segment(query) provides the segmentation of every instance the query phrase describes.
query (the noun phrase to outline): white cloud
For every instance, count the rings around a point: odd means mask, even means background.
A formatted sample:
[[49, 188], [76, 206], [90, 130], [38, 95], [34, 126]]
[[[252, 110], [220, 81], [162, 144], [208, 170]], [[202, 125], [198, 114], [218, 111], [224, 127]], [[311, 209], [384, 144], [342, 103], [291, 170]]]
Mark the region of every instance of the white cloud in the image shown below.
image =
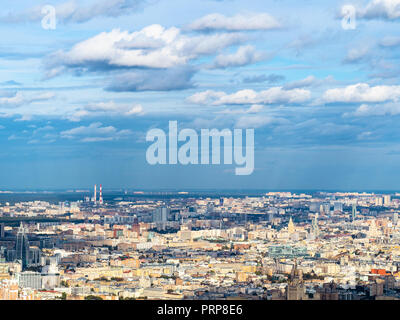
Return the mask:
[[196, 93], [186, 99], [186, 101], [190, 102], [190, 103], [203, 105], [210, 104], [216, 99], [222, 97], [226, 95], [225, 92], [221, 91], [206, 90], [206, 91]]
[[395, 20], [400, 18], [400, 0], [372, 0], [367, 4], [365, 8], [358, 9], [358, 15], [363, 18], [368, 19], [380, 19]]
[[192, 103], [205, 104], [207, 101], [213, 105], [234, 104], [269, 104], [292, 103], [302, 103], [308, 101], [311, 97], [311, 93], [309, 90], [301, 89], [286, 90], [281, 87], [273, 87], [266, 90], [258, 92], [250, 89], [241, 90], [231, 94], [227, 94], [223, 92], [217, 92], [209, 90], [208, 91], [200, 92], [188, 98]]
[[9, 136], [8, 139], [10, 141], [19, 139], [19, 137], [18, 137], [14, 134], [13, 134]]
[[243, 46], [239, 47], [235, 53], [226, 55], [222, 54], [217, 56], [214, 61], [212, 67], [217, 68], [224, 68], [231, 67], [242, 66], [258, 62], [264, 59], [266, 55], [256, 51], [254, 47], [250, 45], [246, 45], [248, 46]]
[[363, 132], [357, 135], [357, 140], [370, 140], [374, 138], [373, 133], [369, 131], [364, 131], [366, 132]]
[[400, 37], [392, 36], [386, 36], [381, 40], [380, 45], [384, 47], [395, 47], [400, 45]]
[[102, 122], [96, 122], [86, 126], [82, 126], [61, 132], [60, 135], [62, 138], [71, 139], [78, 139], [82, 142], [89, 142], [106, 141], [117, 140], [128, 136], [132, 134], [131, 130], [118, 130], [112, 126], [102, 126]]
[[350, 113], [345, 113], [344, 116], [346, 117], [351, 116], [358, 117], [379, 116], [392, 115], [396, 115], [400, 114], [400, 104], [396, 103], [385, 103], [387, 104], [377, 105], [371, 105], [363, 104], [357, 108], [354, 112]]
[[[67, 52], [59, 51], [52, 54], [46, 61], [47, 77], [58, 75], [65, 68], [80, 68], [84, 70], [107, 70], [111, 68], [127, 67], [132, 68], [136, 67], [155, 68], [171, 68], [185, 65], [190, 61], [201, 56], [214, 54], [227, 47], [242, 42], [247, 38], [243, 35], [237, 33], [191, 36], [183, 35], [178, 28], [173, 27], [166, 29], [160, 25], [154, 24], [146, 27], [139, 31], [131, 33], [117, 29], [107, 32], [103, 32], [93, 37], [76, 44]], [[147, 42], [147, 48], [143, 49], [143, 44]]]
[[1, 97], [0, 100], [0, 106], [3, 107], [13, 107], [18, 106], [23, 104], [25, 100], [23, 95], [21, 92], [17, 92], [14, 96], [8, 97]]
[[116, 113], [127, 115], [138, 114], [143, 112], [143, 107], [139, 104], [134, 105], [122, 104], [117, 104], [113, 101], [108, 101], [110, 102], [102, 102], [88, 105], [84, 107], [85, 111], [97, 113], [95, 112]]
[[368, 46], [364, 46], [357, 48], [353, 48], [348, 51], [347, 55], [344, 60], [345, 63], [354, 63], [359, 62], [368, 57], [369, 53], [370, 50]]
[[[22, 114], [19, 116], [21, 117], [14, 120], [16, 122], [27, 121], [31, 121], [33, 119], [33, 115], [31, 114]], [[11, 116], [14, 114], [10, 114], [7, 116]]]
[[142, 105], [138, 104], [133, 105], [131, 104], [117, 104], [113, 101], [109, 101], [107, 102], [102, 102], [90, 104], [83, 107], [75, 110], [70, 114], [67, 115], [67, 118], [72, 121], [79, 121], [83, 118], [87, 117], [110, 116], [124, 116], [139, 115], [143, 113], [143, 109]]
[[388, 86], [384, 85], [371, 87], [365, 83], [357, 83], [359, 84], [350, 85], [346, 87], [342, 88], [336, 88], [327, 90], [323, 95], [322, 100], [327, 103], [341, 102], [356, 103], [378, 103], [388, 101], [397, 101], [400, 96], [400, 86]]
[[262, 111], [263, 107], [262, 105], [254, 104], [256, 105], [252, 105], [249, 109], [248, 111], [247, 109], [247, 113], [257, 113], [261, 111]]
[[32, 103], [36, 102], [49, 100], [53, 98], [55, 96], [54, 93], [48, 92], [46, 92], [34, 95], [27, 95], [21, 92], [16, 92], [15, 94], [6, 96], [0, 97], [0, 108], [15, 108]]
[[54, 130], [54, 127], [53, 127], [49, 125], [45, 125], [47, 126], [40, 127], [34, 130], [33, 133], [33, 134], [37, 134], [41, 132], [45, 132], [49, 131]]
[[237, 31], [241, 30], [245, 31], [254, 30], [268, 30], [277, 29], [281, 27], [281, 25], [275, 18], [270, 15], [266, 13], [240, 14], [230, 17], [225, 16], [221, 14], [216, 13], [205, 16], [193, 22], [189, 27], [193, 30], [201, 31], [212, 30], [216, 30]]
[[140, 105], [135, 105], [126, 112], [125, 111], [125, 115], [133, 115], [142, 114], [143, 112], [143, 107]]

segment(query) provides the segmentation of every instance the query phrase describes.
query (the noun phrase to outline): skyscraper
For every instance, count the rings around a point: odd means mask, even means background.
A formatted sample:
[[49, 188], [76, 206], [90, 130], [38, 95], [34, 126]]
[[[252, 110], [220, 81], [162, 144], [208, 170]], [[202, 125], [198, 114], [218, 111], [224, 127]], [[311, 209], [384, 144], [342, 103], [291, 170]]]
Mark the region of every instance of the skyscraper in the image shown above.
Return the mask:
[[329, 215], [330, 213], [330, 207], [331, 207], [330, 203], [324, 203], [323, 206], [323, 213], [324, 211], [325, 215]]
[[303, 274], [301, 270], [297, 269], [297, 263], [295, 262], [294, 266], [293, 266], [286, 290], [286, 294], [287, 300], [303, 300], [305, 296], [305, 290], [303, 278]]
[[356, 218], [357, 208], [356, 209], [356, 205], [357, 204], [353, 203], [352, 208], [352, 221], [354, 222]]
[[0, 223], [0, 238], [4, 238], [5, 234], [5, 227], [4, 223]]
[[384, 205], [387, 206], [391, 204], [391, 195], [384, 195], [383, 198]]
[[153, 222], [157, 222], [156, 223], [160, 222], [164, 223], [168, 221], [168, 217], [170, 213], [170, 212], [169, 208], [163, 207], [162, 207], [154, 210], [153, 215]]
[[28, 238], [26, 234], [26, 230], [22, 223], [21, 223], [19, 228], [18, 231], [16, 241], [16, 249], [15, 247], [16, 253], [16, 259], [21, 261], [22, 266], [22, 270], [24, 270], [28, 267], [29, 263], [29, 243]]
[[316, 238], [318, 238], [319, 234], [318, 217], [318, 213], [316, 213], [314, 218], [312, 222], [312, 230], [315, 237]]

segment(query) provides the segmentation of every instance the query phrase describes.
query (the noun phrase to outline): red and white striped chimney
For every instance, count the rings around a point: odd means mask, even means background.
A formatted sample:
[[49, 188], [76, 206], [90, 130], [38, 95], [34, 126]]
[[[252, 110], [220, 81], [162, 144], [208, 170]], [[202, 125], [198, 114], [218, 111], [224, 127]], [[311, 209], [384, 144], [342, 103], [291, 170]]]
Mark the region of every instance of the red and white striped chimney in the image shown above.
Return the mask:
[[99, 203], [102, 204], [103, 204], [102, 190], [102, 186], [100, 183], [99, 198]]

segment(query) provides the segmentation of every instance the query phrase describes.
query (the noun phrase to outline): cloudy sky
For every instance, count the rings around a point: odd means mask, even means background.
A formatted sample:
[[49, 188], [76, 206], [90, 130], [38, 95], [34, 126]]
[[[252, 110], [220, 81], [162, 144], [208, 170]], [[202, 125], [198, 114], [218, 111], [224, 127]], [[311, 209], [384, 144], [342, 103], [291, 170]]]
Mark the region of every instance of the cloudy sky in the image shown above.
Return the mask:
[[[80, 188], [102, 183], [105, 188], [159, 189], [163, 188], [186, 189], [206, 188], [219, 189], [283, 189], [400, 190], [400, 0], [319, 1], [275, 0], [98, 0], [72, 1], [68, 0], [30, 1], [20, 0], [3, 3], [0, 18], [0, 189], [41, 189]], [[146, 132], [152, 128], [167, 129], [169, 120], [178, 120], [178, 128], [255, 128], [255, 172], [249, 176], [234, 176], [235, 165], [193, 166], [172, 165], [151, 166], [146, 163]], [[43, 8], [46, 4], [54, 6], [57, 22], [55, 29], [47, 28]], [[352, 28], [342, 27], [346, 4], [356, 9]]]

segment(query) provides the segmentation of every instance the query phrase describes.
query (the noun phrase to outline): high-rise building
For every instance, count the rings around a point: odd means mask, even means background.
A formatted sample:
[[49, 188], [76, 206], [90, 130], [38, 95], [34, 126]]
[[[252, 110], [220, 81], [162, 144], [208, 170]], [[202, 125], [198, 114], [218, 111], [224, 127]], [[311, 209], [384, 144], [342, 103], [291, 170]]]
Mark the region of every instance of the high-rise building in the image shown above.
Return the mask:
[[318, 202], [313, 202], [309, 204], [309, 209], [311, 212], [315, 212], [319, 211], [320, 207], [320, 203]]
[[29, 243], [25, 228], [21, 222], [21, 224], [17, 232], [16, 245], [16, 259], [21, 261], [22, 270], [25, 270], [29, 265]]
[[385, 206], [387, 206], [391, 204], [391, 196], [389, 195], [384, 195], [383, 198], [383, 202]]
[[165, 207], [160, 207], [162, 208], [157, 208], [153, 213], [153, 222], [157, 223], [162, 222], [160, 223], [164, 223], [168, 221], [168, 218], [170, 211], [171, 210]]
[[158, 229], [160, 229], [165, 230], [167, 223], [169, 219], [170, 213], [170, 209], [166, 207], [160, 207], [162, 208], [157, 208], [157, 209], [153, 211], [153, 215], [152, 219], [155, 224], [156, 222], [157, 228]]
[[316, 213], [314, 218], [312, 222], [312, 230], [315, 237], [316, 238], [318, 238], [319, 234], [318, 217], [318, 213]]
[[357, 210], [356, 205], [357, 204], [353, 203], [352, 208], [352, 221], [354, 222], [356, 218]]
[[393, 215], [393, 224], [396, 226], [398, 222], [398, 214], [396, 211]]
[[41, 273], [29, 271], [25, 271], [25, 272], [18, 273], [16, 276], [17, 281], [18, 279], [19, 286], [25, 288], [40, 289], [42, 288], [41, 277]]
[[339, 212], [343, 211], [343, 204], [340, 202], [334, 202], [334, 211], [341, 211]]
[[330, 209], [331, 207], [330, 203], [324, 203], [323, 206], [323, 212], [327, 215], [331, 214], [330, 213]]
[[372, 237], [374, 237], [378, 235], [379, 233], [376, 223], [376, 220], [371, 220], [370, 225], [368, 231], [368, 235]]
[[0, 223], [0, 238], [4, 238], [5, 236], [5, 227], [4, 223]]
[[135, 214], [134, 217], [132, 226], [132, 229], [130, 229], [134, 232], [136, 232], [136, 235], [139, 236], [140, 234], [140, 227], [137, 216]]
[[378, 206], [382, 206], [383, 204], [383, 198], [381, 197], [376, 197], [375, 200], [375, 205]]
[[305, 290], [302, 271], [298, 269], [297, 270], [297, 265], [296, 262], [292, 269], [286, 292], [287, 300], [303, 300], [305, 297]]

